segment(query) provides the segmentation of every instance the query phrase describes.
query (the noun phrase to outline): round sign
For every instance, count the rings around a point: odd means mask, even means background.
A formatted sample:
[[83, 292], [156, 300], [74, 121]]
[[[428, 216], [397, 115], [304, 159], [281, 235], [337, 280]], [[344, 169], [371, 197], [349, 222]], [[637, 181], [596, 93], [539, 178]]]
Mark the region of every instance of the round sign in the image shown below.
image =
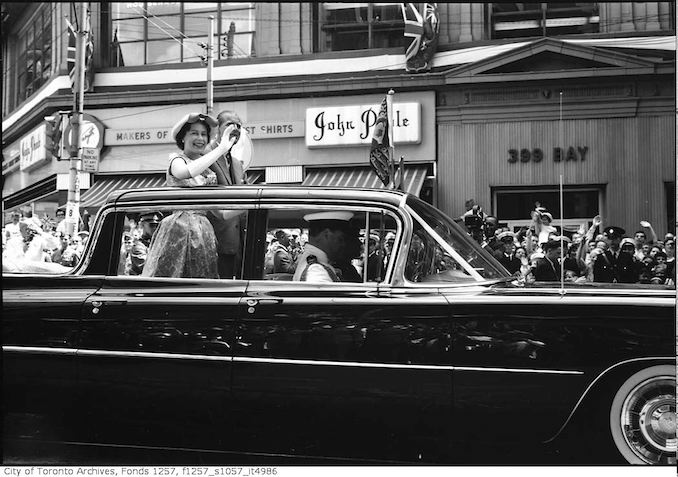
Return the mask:
[[[83, 119], [80, 125], [80, 142], [79, 146], [82, 148], [93, 148], [101, 150], [103, 143], [103, 137], [104, 127], [95, 117], [87, 113], [83, 113]], [[69, 148], [72, 146], [72, 126], [69, 121], [64, 133], [64, 147]]]

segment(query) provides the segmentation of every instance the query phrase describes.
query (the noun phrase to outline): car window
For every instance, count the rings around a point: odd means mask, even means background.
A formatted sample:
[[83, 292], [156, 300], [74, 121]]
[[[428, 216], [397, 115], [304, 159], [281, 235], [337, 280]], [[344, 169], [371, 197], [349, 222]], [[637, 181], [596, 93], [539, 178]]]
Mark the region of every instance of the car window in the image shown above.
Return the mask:
[[447, 282], [468, 281], [479, 281], [498, 278], [509, 277], [508, 272], [490, 255], [475, 242], [453, 221], [438, 210], [421, 201], [408, 196], [407, 206], [411, 207], [414, 218], [414, 229], [405, 272], [406, 278], [412, 282], [433, 281]]
[[202, 208], [198, 209], [161, 210], [155, 209], [129, 212], [124, 215], [124, 223], [121, 231], [120, 246], [115, 274], [122, 276], [222, 279], [238, 279], [242, 277], [244, 235], [247, 224], [247, 211], [239, 208]]
[[[392, 258], [392, 249], [397, 230], [397, 223], [393, 215], [385, 211], [348, 209], [282, 208], [262, 209], [265, 216], [265, 244], [257, 254], [259, 277], [266, 280], [311, 282], [317, 279], [331, 283], [377, 283], [384, 280]], [[320, 225], [314, 218], [319, 216], [323, 220], [333, 220], [336, 212], [350, 216], [344, 227], [338, 222], [336, 230], [331, 228], [321, 229], [326, 222]]]
[[438, 242], [429, 234], [425, 231], [420, 223], [416, 223], [408, 252], [405, 270], [405, 278], [413, 283], [434, 281], [457, 282], [472, 282], [476, 280], [469, 271], [464, 269], [463, 265], [440, 246]]

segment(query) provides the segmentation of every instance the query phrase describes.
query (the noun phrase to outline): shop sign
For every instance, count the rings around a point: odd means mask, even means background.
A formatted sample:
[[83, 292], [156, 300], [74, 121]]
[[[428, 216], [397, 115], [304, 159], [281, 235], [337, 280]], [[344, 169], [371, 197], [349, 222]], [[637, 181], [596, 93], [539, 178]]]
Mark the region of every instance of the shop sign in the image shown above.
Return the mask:
[[268, 121], [266, 122], [257, 122], [247, 123], [243, 125], [252, 140], [263, 139], [302, 137], [304, 136], [304, 121]]
[[34, 167], [44, 162], [51, 157], [51, 153], [48, 152], [46, 148], [46, 124], [43, 124], [21, 139], [20, 144], [20, 170], [23, 171]]
[[106, 129], [104, 136], [104, 145], [108, 146], [119, 145], [154, 144], [161, 144], [173, 142], [171, 134], [171, 126], [164, 128], [146, 128], [124, 129]]
[[[159, 144], [172, 143], [171, 131], [171, 127], [165, 128], [146, 128], [124, 129], [106, 129], [104, 139], [104, 146], [122, 145]], [[254, 122], [243, 125], [252, 140], [281, 138], [304, 137], [304, 121], [267, 121], [265, 122]]]
[[[556, 163], [563, 162], [572, 162], [585, 161], [589, 150], [588, 146], [570, 146], [566, 149], [558, 147], [553, 148], [552, 153], [549, 159]], [[540, 148], [528, 149], [530, 148], [524, 148], [520, 149], [509, 149], [507, 161], [510, 163], [515, 163], [519, 162], [526, 163], [531, 162], [538, 163], [547, 158], [545, 152]]]
[[[305, 138], [307, 147], [323, 147], [357, 145], [369, 145], [371, 141], [379, 110], [380, 104], [337, 107], [311, 108], [306, 109], [306, 125]], [[421, 109], [419, 103], [393, 103], [393, 136], [395, 144], [417, 144], [421, 142]]]

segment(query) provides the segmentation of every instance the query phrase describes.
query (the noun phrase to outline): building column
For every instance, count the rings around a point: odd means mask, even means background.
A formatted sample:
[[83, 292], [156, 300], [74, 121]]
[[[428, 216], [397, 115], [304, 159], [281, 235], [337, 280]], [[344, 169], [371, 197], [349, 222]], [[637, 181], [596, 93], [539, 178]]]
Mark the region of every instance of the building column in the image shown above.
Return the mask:
[[621, 4], [621, 31], [634, 31], [633, 16], [633, 4], [625, 2]]
[[460, 23], [460, 27], [461, 29], [459, 41], [463, 43], [464, 42], [469, 42], [473, 40], [471, 26], [471, 4], [464, 3], [459, 7], [461, 8]]
[[659, 12], [659, 18], [660, 26], [661, 30], [669, 30], [671, 24], [670, 11], [671, 11], [669, 2], [658, 2]]
[[484, 25], [484, 5], [477, 3], [471, 3], [471, 24], [472, 40], [477, 41], [483, 39]]
[[256, 25], [266, 25], [266, 28], [257, 28], [256, 35], [256, 52], [258, 57], [267, 57], [276, 56], [281, 54], [279, 38], [280, 19], [278, 13], [278, 9], [279, 3], [265, 2], [255, 2], [255, 15]]
[[451, 27], [450, 4], [444, 3], [440, 3], [438, 6], [438, 11], [440, 22], [439, 44], [450, 44], [452, 41], [450, 33]]
[[457, 3], [453, 3], [451, 4], [447, 4], [448, 11], [449, 27], [449, 34], [451, 42], [457, 43], [460, 42], [461, 9], [461, 5]]
[[646, 4], [646, 20], [647, 18], [646, 29], [648, 31], [653, 31], [660, 30], [659, 17], [658, 2], [650, 2]]
[[288, 3], [284, 4], [280, 4], [280, 16], [279, 20], [280, 38], [280, 50], [282, 54], [301, 54], [301, 28], [304, 26], [300, 24], [301, 17], [300, 16], [300, 3]]
[[607, 4], [602, 4], [605, 8], [605, 17], [601, 17], [601, 23], [603, 27], [600, 32], [612, 32], [621, 30], [621, 3], [613, 3]]
[[645, 31], [647, 23], [647, 12], [646, 3], [633, 3], [633, 19], [636, 31]]

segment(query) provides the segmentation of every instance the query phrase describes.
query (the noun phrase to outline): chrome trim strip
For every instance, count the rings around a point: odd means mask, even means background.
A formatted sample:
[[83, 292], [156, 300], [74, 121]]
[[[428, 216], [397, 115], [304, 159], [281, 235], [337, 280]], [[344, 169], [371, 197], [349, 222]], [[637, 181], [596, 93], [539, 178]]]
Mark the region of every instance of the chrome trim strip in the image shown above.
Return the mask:
[[196, 355], [188, 354], [172, 353], [150, 352], [122, 351], [96, 350], [78, 350], [76, 354], [79, 356], [90, 356], [113, 357], [129, 357], [150, 358], [155, 359], [159, 358], [177, 360], [188, 360], [211, 361], [233, 361], [231, 356]]
[[521, 373], [548, 374], [571, 375], [582, 375], [585, 373], [583, 371], [569, 370], [547, 370], [533, 369], [511, 368], [495, 368], [473, 367], [454, 367], [455, 371], [481, 371], [498, 372]]
[[549, 443], [556, 439], [568, 424], [576, 411], [586, 396], [595, 384], [597, 382], [606, 374], [614, 368], [630, 363], [642, 361], [660, 361], [664, 360], [671, 361], [675, 364], [676, 357], [663, 357], [652, 357], [634, 358], [626, 360], [613, 364], [603, 371], [590, 383], [582, 394], [565, 421], [558, 431], [550, 438], [542, 443]]
[[68, 355], [77, 355], [77, 349], [71, 348], [38, 347], [29, 346], [25, 346], [3, 345], [3, 352], [27, 353], [36, 354]]
[[501, 372], [520, 373], [555, 374], [571, 374], [578, 375], [585, 374], [581, 371], [553, 370], [524, 369], [516, 368], [502, 368], [462, 367], [447, 365], [431, 365], [409, 364], [385, 363], [352, 362], [330, 361], [322, 361], [297, 359], [269, 358], [241, 357], [234, 357], [234, 362], [268, 363], [275, 364], [288, 364], [309, 365], [332, 366], [378, 368], [434, 370], [461, 371]]
[[[352, 367], [371, 368], [404, 369], [410, 370], [417, 369], [425, 370], [499, 372], [543, 374], [561, 374], [578, 375], [585, 374], [581, 371], [525, 369], [515, 368], [491, 368], [442, 365], [431, 365], [409, 364], [352, 362], [274, 358], [239, 357], [183, 354], [125, 351], [93, 350], [84, 350], [12, 346], [3, 346], [4, 351], [39, 353], [50, 354], [75, 354], [79, 356], [130, 357], [151, 358], [160, 358], [180, 360], [230, 361], [232, 362], [307, 365]], [[61, 353], [65, 350], [69, 353]]]

